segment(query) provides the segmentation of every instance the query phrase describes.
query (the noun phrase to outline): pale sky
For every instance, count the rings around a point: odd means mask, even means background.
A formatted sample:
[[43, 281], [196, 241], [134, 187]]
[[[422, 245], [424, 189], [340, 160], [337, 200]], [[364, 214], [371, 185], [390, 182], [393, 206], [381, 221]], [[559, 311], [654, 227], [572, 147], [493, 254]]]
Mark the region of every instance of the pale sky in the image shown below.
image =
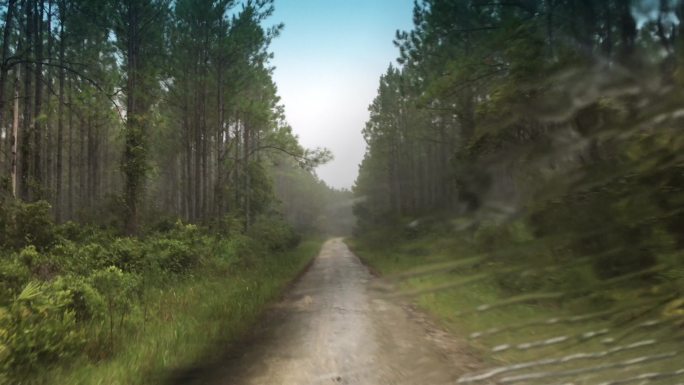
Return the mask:
[[270, 21], [285, 23], [285, 30], [272, 44], [271, 49], [275, 56], [272, 63], [275, 67], [274, 78], [286, 112], [287, 119], [304, 147], [326, 147], [333, 152], [335, 159], [317, 170], [317, 174], [329, 185], [339, 188], [350, 188], [356, 178], [358, 167], [365, 151], [365, 145], [361, 132], [368, 118], [368, 106], [376, 95], [379, 78], [399, 54], [392, 42], [397, 29], [407, 30], [411, 28], [413, 0], [277, 0], [275, 4], [276, 10]]

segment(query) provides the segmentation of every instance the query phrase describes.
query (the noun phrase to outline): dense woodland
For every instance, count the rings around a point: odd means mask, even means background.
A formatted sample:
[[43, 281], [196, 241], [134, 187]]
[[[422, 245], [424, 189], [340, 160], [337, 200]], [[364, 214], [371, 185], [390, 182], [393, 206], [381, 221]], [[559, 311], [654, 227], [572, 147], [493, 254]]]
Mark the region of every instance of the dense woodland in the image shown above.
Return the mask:
[[[684, 2], [679, 0], [531, 0], [497, 1], [475, 0], [416, 0], [413, 30], [397, 32], [398, 63], [390, 66], [381, 78], [364, 132], [367, 148], [354, 189], [357, 220], [356, 251], [403, 292], [460, 334], [466, 333], [491, 369], [475, 371], [460, 378], [458, 383], [680, 384], [683, 377], [681, 351], [684, 327], [684, 103]], [[645, 341], [655, 341], [655, 347], [640, 345]]]
[[489, 248], [504, 244], [509, 234], [506, 224], [524, 225], [539, 241], [549, 241], [558, 257], [598, 255], [596, 265], [601, 275], [611, 276], [652, 266], [684, 245], [682, 206], [681, 110], [684, 61], [683, 32], [684, 3], [680, 1], [596, 1], [556, 0], [507, 2], [426, 0], [415, 4], [413, 30], [397, 33], [395, 43], [399, 51], [398, 66], [390, 66], [382, 77], [364, 133], [368, 148], [354, 191], [360, 201], [354, 208], [362, 230], [444, 218], [452, 223], [446, 227], [470, 231], [476, 237], [490, 230]]
[[[584, 312], [612, 327], [630, 325], [648, 315], [657, 321], [661, 340], [681, 332], [684, 321], [684, 183], [682, 86], [684, 82], [684, 1], [678, 0], [458, 0], [416, 0], [413, 30], [396, 32], [398, 59], [381, 78], [363, 134], [368, 145], [353, 192], [332, 190], [311, 171], [332, 157], [326, 149], [303, 149], [286, 121], [271, 74], [269, 45], [284, 26], [270, 23], [274, 0], [0, 0], [0, 248], [0, 383], [148, 383], [160, 371], [201, 360], [210, 341], [233, 341], [314, 255], [319, 242], [300, 242], [303, 234], [344, 233], [352, 226], [351, 203], [356, 217], [356, 245], [390, 271], [419, 268], [418, 284], [458, 286], [457, 296], [438, 287], [421, 287], [452, 322], [469, 311], [457, 301], [485, 292], [485, 310], [524, 303], [524, 315]], [[513, 311], [489, 320], [494, 327], [520, 320]], [[431, 261], [443, 262], [444, 270], [421, 266]], [[529, 318], [515, 332], [541, 321]], [[462, 288], [475, 281], [485, 286]], [[432, 281], [434, 271], [447, 273]]]
[[[108, 225], [119, 220], [129, 234], [135, 234], [143, 217], [177, 217], [189, 222], [217, 222], [228, 214], [241, 217], [248, 225], [255, 216], [272, 208], [273, 194], [270, 167], [280, 163], [310, 169], [331, 156], [324, 150], [303, 150], [287, 125], [271, 75], [269, 44], [283, 26], [262, 27], [273, 9], [272, 1], [249, 1], [239, 6], [233, 1], [20, 1], [3, 2], [2, 63], [0, 70], [0, 143], [3, 192], [27, 202], [49, 201], [56, 221], [78, 220]], [[312, 186], [318, 183], [313, 177], [307, 183]]]
[[345, 234], [351, 227], [351, 205], [351, 192], [330, 189], [312, 170], [332, 157], [326, 149], [303, 149], [286, 121], [272, 76], [270, 43], [284, 27], [269, 20], [274, 9], [273, 0], [126, 0], [0, 0], [1, 57], [0, 62], [0, 384], [35, 383], [150, 383], [151, 374], [200, 360], [210, 345], [239, 336], [315, 255], [323, 233]]

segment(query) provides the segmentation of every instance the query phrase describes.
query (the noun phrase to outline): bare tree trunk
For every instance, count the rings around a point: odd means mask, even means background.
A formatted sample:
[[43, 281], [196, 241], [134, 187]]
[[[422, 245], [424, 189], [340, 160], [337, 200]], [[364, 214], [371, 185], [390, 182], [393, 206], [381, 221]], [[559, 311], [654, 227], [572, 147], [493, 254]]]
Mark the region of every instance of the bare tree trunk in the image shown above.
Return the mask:
[[101, 173], [100, 167], [99, 146], [99, 128], [94, 121], [88, 126], [88, 169], [89, 173], [88, 178], [88, 183], [87, 194], [89, 197], [90, 207], [94, 207], [98, 203], [99, 195], [99, 184], [98, 177]]
[[216, 155], [216, 172], [215, 183], [214, 204], [216, 218], [219, 219], [223, 214], [223, 184], [222, 176], [223, 172], [222, 167], [222, 148], [224, 140], [223, 136], [224, 128], [224, 112], [222, 88], [223, 84], [222, 76], [223, 72], [221, 67], [222, 61], [219, 57], [219, 64], [217, 67], [217, 110], [218, 120], [217, 124], [215, 149]]
[[69, 110], [68, 117], [69, 121], [68, 138], [68, 181], [68, 192], [67, 196], [68, 200], [68, 218], [73, 220], [74, 209], [73, 207], [75, 191], [74, 186], [74, 153], [73, 149], [74, 139], [74, 115], [73, 92], [73, 80], [70, 76], [69, 81], [68, 90]]
[[[5, 93], [7, 77], [9, 69], [7, 62], [9, 52], [11, 32], [16, 3], [16, 0], [8, 0], [7, 9], [4, 27], [3, 30], [3, 40], [0, 67], [0, 126], [2, 126], [4, 121], [3, 118], [3, 114], [5, 110]], [[15, 83], [15, 92], [17, 91]]]
[[245, 215], [245, 225], [248, 229], [251, 224], [251, 183], [250, 176], [251, 178], [250, 161], [250, 134], [251, 128], [247, 122], [243, 126], [243, 171], [244, 175], [243, 196], [243, 204]]
[[33, 121], [34, 125], [33, 130], [33, 181], [32, 185], [33, 189], [33, 198], [38, 199], [42, 198], [43, 179], [42, 160], [42, 144], [43, 126], [41, 117], [42, 109], [42, 59], [43, 61], [42, 19], [44, 11], [44, 2], [41, 0], [39, 8], [38, 1], [34, 2], [34, 41], [36, 64], [35, 63], [34, 100]]
[[30, 192], [30, 184], [31, 180], [30, 169], [30, 157], [31, 121], [31, 93], [32, 73], [30, 61], [32, 57], [33, 27], [33, 7], [32, 2], [27, 0], [26, 3], [26, 55], [29, 59], [24, 62], [24, 99], [22, 129], [20, 134], [19, 165], [20, 163], [19, 194], [20, 198], [27, 201], [31, 199]]
[[[43, 162], [44, 176], [44, 184], [47, 195], [46, 198], [49, 198], [53, 205], [53, 214], [57, 209], [54, 200], [54, 146], [53, 139], [54, 141], [53, 116], [54, 110], [51, 104], [51, 93], [48, 88], [45, 94], [45, 101], [47, 118], [44, 125], [46, 134], [45, 154]], [[52, 61], [53, 53], [52, 20], [52, 0], [48, 0], [47, 13], [47, 19], [45, 31], [47, 42], [47, 57]], [[48, 66], [46, 70], [46, 82], [47, 87], [52, 87], [53, 70], [53, 66]]]
[[64, 125], [64, 108], [65, 100], [64, 96], [65, 88], [65, 72], [64, 67], [65, 51], [64, 14], [66, 10], [66, 0], [61, 0], [60, 5], [60, 28], [59, 37], [60, 35], [59, 60], [60, 65], [59, 74], [59, 95], [57, 131], [56, 180], [55, 194], [56, 210], [56, 222], [61, 223], [63, 216], [62, 188], [63, 174], [63, 147]]
[[195, 94], [195, 109], [194, 113], [195, 117], [195, 124], [194, 131], [195, 135], [194, 142], [194, 173], [193, 177], [194, 181], [194, 185], [193, 220], [197, 220], [200, 218], [201, 198], [202, 194], [201, 187], [201, 165], [202, 161], [201, 146], [201, 128], [199, 123], [200, 117], [198, 102], [198, 92], [196, 89]]
[[86, 191], [86, 172], [85, 149], [86, 136], [85, 123], [82, 116], [79, 120], [79, 139], [78, 162], [78, 196], [81, 207], [80, 208], [82, 209], [89, 206], [88, 195]]
[[14, 84], [14, 96], [13, 119], [13, 129], [11, 139], [11, 170], [12, 196], [16, 198], [17, 194], [17, 145], [19, 122], [19, 79], [20, 75], [18, 70], [17, 72]]
[[187, 121], [188, 120], [187, 115], [189, 112], [186, 106], [184, 121], [185, 119], [185, 159], [184, 178], [186, 187], [185, 191], [186, 219], [190, 220], [194, 220], [194, 206], [192, 176], [192, 146], [190, 128]]

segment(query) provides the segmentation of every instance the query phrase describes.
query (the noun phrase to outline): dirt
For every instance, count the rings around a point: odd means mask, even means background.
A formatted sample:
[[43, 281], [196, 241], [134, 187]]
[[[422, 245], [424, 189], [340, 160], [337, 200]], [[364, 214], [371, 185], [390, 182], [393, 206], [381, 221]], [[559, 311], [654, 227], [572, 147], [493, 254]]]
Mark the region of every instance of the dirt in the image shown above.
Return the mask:
[[227, 384], [235, 385], [378, 384], [453, 384], [463, 374], [480, 366], [463, 340], [456, 338], [438, 327], [426, 316], [408, 304], [384, 299], [371, 288], [377, 280], [340, 239], [332, 239], [325, 243], [319, 255], [306, 273], [294, 284], [281, 302], [274, 306], [261, 324], [254, 327], [256, 337], [236, 348], [232, 354], [220, 360], [218, 368], [213, 368], [209, 376], [206, 370], [197, 370], [176, 379], [175, 383]]

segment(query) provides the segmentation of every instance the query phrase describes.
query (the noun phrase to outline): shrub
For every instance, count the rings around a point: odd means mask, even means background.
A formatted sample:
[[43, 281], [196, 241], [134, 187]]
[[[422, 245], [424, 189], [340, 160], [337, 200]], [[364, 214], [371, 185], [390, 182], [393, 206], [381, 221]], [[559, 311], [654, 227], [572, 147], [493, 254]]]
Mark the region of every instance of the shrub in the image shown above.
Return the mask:
[[57, 261], [61, 268], [63, 273], [69, 272], [75, 274], [86, 275], [95, 268], [102, 260], [102, 253], [98, 253], [93, 250], [94, 246], [101, 248], [102, 246], [90, 244], [78, 245], [69, 240], [63, 239], [51, 249], [50, 256], [53, 260]]
[[45, 281], [50, 279], [56, 275], [60, 271], [60, 267], [56, 261], [48, 255], [40, 252], [31, 244], [20, 251], [19, 255], [19, 259], [29, 270], [33, 276]]
[[177, 274], [185, 274], [198, 265], [200, 259], [195, 250], [180, 240], [162, 238], [153, 241], [148, 244], [149, 251], [146, 253], [150, 259], [154, 256], [156, 262], [160, 269]]
[[140, 280], [137, 275], [125, 272], [115, 266], [110, 267], [94, 272], [90, 278], [92, 285], [102, 296], [104, 300], [106, 317], [108, 324], [108, 343], [110, 351], [114, 351], [114, 342], [116, 334], [122, 329], [126, 317], [132, 309], [139, 285]]
[[11, 373], [13, 378], [20, 378], [29, 374], [39, 367], [48, 367], [78, 354], [84, 342], [83, 334], [78, 330], [74, 313], [68, 308], [70, 301], [70, 294], [68, 290], [63, 290], [44, 284], [31, 280], [8, 308], [0, 308], [0, 351], [6, 352], [0, 355], [0, 372]]
[[233, 267], [249, 265], [253, 264], [258, 253], [258, 247], [255, 246], [255, 241], [248, 236], [236, 234], [229, 238], [218, 240], [215, 244], [211, 253], [213, 257], [206, 260], [205, 263], [209, 268], [210, 271], [220, 274], [228, 273]]
[[0, 242], [6, 246], [15, 249], [19, 249], [29, 245], [33, 245], [42, 250], [52, 246], [55, 240], [54, 225], [51, 218], [51, 207], [48, 202], [42, 201], [31, 203], [25, 203], [17, 201], [4, 201], [0, 207], [0, 231]]
[[126, 272], [142, 273], [145, 269], [144, 250], [140, 241], [130, 238], [116, 238], [112, 243], [105, 254], [106, 258], [106, 264], [115, 266]]
[[292, 229], [282, 218], [264, 217], [258, 217], [249, 229], [248, 234], [250, 236], [269, 251], [283, 251], [296, 246], [300, 240], [296, 233]]
[[73, 312], [78, 322], [83, 322], [100, 319], [105, 315], [105, 302], [102, 296], [84, 277], [69, 275], [57, 277], [57, 279], [50, 285], [57, 290], [67, 292], [68, 300], [67, 308]]
[[198, 226], [193, 224], [183, 224], [179, 219], [175, 224], [172, 230], [169, 235], [170, 238], [181, 240], [188, 243], [193, 243], [197, 241], [202, 235], [200, 230]]
[[99, 228], [94, 226], [81, 223], [76, 223], [70, 221], [55, 227], [55, 235], [57, 239], [67, 240], [80, 243], [107, 243], [113, 240], [115, 232], [115, 228]]
[[7, 304], [12, 298], [18, 294], [29, 279], [30, 273], [28, 268], [16, 258], [9, 258], [11, 259], [0, 260], [0, 305]]
[[532, 240], [533, 236], [526, 224], [521, 221], [517, 221], [508, 223], [497, 223], [489, 221], [481, 223], [473, 235], [473, 240], [478, 250], [491, 253]]

